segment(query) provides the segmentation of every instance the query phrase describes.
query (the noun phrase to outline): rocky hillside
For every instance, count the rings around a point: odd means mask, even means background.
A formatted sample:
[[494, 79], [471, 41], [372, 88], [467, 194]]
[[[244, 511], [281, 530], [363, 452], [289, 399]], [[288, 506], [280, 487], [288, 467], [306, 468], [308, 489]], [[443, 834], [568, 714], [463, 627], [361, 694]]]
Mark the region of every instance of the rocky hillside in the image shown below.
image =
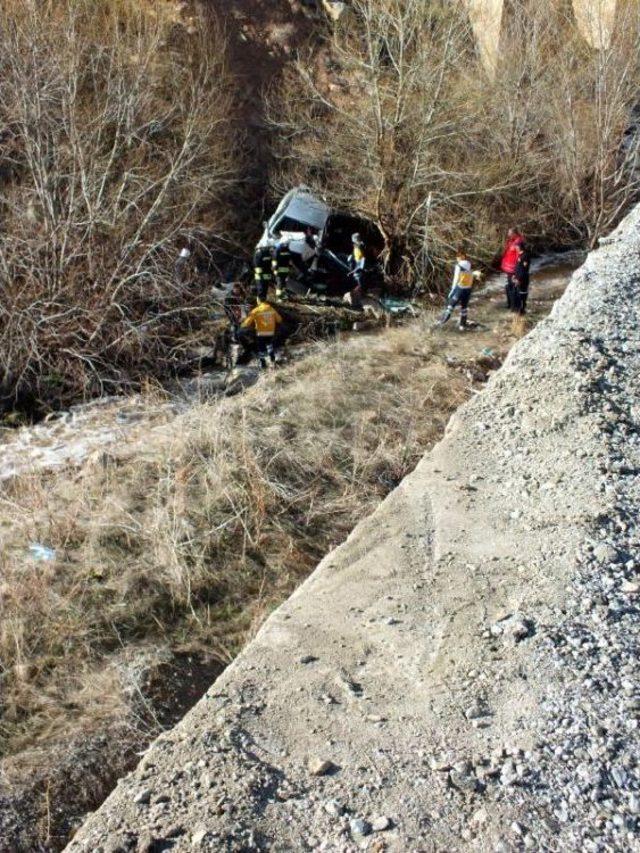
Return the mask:
[[181, 724], [161, 737], [68, 847], [69, 851], [232, 850], [288, 850], [559, 849], [568, 850], [637, 849], [640, 825], [638, 642], [640, 452], [638, 390], [640, 327], [637, 304], [627, 298], [640, 281], [640, 210], [636, 209], [577, 273], [551, 316], [518, 345], [485, 390], [455, 415], [444, 439], [418, 467], [278, 611]]

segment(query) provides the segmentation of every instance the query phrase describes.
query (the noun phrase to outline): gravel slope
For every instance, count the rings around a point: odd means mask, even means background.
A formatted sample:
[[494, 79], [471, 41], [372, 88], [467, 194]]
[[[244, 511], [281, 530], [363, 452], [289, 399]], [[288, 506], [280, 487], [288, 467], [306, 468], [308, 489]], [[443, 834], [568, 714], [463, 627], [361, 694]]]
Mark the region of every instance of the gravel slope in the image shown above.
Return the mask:
[[250, 850], [640, 850], [640, 688], [638, 684], [640, 444], [640, 321], [637, 304], [626, 297], [640, 286], [640, 213], [637, 209], [577, 273], [553, 313], [514, 349], [486, 390], [454, 416], [443, 440], [401, 485], [266, 623], [261, 632], [180, 725], [161, 737], [68, 847], [69, 851]]

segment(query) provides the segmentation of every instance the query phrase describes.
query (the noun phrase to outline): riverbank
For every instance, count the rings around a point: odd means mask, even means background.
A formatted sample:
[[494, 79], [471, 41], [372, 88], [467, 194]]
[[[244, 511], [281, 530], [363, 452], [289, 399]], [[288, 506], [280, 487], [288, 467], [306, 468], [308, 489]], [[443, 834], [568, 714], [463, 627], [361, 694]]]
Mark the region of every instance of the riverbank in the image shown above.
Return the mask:
[[640, 839], [639, 692], [640, 409], [637, 396], [640, 367], [640, 317], [637, 304], [626, 297], [640, 282], [640, 212], [637, 208], [577, 273], [551, 315], [514, 348], [484, 391], [455, 413], [443, 439], [373, 514], [366, 518], [277, 612], [180, 725], [160, 738], [68, 848], [70, 852], [121, 847], [139, 851], [166, 844], [173, 850], [288, 850], [375, 851], [466, 850], [636, 850]]
[[[43, 849], [59, 849], [82, 814], [98, 805], [113, 783], [159, 729], [153, 689], [159, 667], [171, 665], [177, 655], [190, 655], [195, 673], [210, 660], [226, 664], [269, 613], [357, 523], [412, 469], [422, 453], [440, 438], [451, 412], [481, 387], [515, 341], [547, 311], [566, 283], [563, 275], [534, 293], [531, 318], [523, 324], [502, 313], [500, 294], [478, 301], [472, 313], [478, 328], [461, 335], [454, 326], [432, 334], [433, 314], [405, 328], [313, 347], [305, 358], [261, 380], [243, 395], [199, 405], [149, 429], [121, 430], [110, 444], [77, 465], [25, 473], [5, 483], [2, 496], [3, 600], [6, 617], [2, 656], [7, 661], [2, 722], [4, 744], [1, 828], [15, 850], [27, 849], [35, 837]], [[170, 707], [178, 702], [184, 687], [178, 676], [162, 701]], [[52, 551], [52, 559], [37, 560], [29, 549], [34, 544]], [[69, 764], [83, 769], [70, 776]]]

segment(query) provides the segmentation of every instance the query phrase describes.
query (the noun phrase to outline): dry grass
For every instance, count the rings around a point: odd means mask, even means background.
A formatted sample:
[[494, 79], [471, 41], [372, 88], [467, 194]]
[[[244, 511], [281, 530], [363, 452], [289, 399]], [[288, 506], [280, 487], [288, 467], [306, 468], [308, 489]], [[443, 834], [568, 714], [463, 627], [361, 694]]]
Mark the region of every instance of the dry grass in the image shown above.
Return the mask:
[[[500, 294], [489, 307], [474, 304], [473, 317], [482, 325], [463, 337], [453, 327], [430, 334], [433, 315], [399, 330], [312, 347], [304, 358], [264, 378], [242, 396], [198, 406], [150, 436], [146, 446], [136, 440], [75, 470], [15, 478], [0, 496], [0, 597], [4, 617], [0, 629], [0, 664], [2, 761], [0, 775], [14, 792], [30, 785], [29, 803], [19, 808], [41, 818], [43, 839], [52, 829], [47, 816], [54, 807], [61, 846], [66, 836], [65, 816], [90, 810], [158, 727], [150, 686], [159, 668], [178, 653], [205, 654], [227, 663], [267, 616], [312, 570], [320, 558], [373, 509], [441, 435], [452, 411], [471, 394], [475, 382], [498, 363], [486, 350], [503, 353], [523, 330], [495, 313]], [[30, 543], [40, 543], [56, 549], [56, 560], [36, 563], [27, 553]], [[179, 679], [166, 694], [174, 706], [181, 688]]]
[[[310, 356], [267, 379], [241, 397], [195, 408], [168, 429], [163, 440], [142, 456], [125, 454], [91, 464], [75, 474], [24, 477], [13, 482], [1, 499], [3, 546], [0, 558], [4, 617], [0, 634], [3, 698], [2, 729], [5, 755], [65, 731], [69, 719], [87, 715], [101, 728], [106, 714], [120, 713], [118, 690], [109, 689], [115, 708], [88, 701], [106, 657], [132, 645], [152, 642], [177, 647], [204, 647], [226, 661], [274, 604], [288, 594], [333, 544], [340, 541], [414, 465], [468, 391], [465, 377], [451, 378], [422, 329], [411, 328], [373, 339], [349, 341], [330, 350], [320, 345]], [[56, 561], [35, 563], [26, 556], [29, 543], [45, 543], [56, 550]]]

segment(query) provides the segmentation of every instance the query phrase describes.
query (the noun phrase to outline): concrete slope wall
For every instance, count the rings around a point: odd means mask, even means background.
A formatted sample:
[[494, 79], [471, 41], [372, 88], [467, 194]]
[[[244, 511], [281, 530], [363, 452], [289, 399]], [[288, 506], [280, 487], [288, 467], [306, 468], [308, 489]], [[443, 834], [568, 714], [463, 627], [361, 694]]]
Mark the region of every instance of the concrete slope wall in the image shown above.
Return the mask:
[[79, 832], [69, 851], [238, 850], [480, 850], [633, 848], [637, 845], [640, 779], [638, 771], [638, 528], [640, 452], [640, 325], [636, 300], [628, 296], [640, 288], [640, 213], [635, 210], [602, 248], [591, 254], [550, 316], [516, 347], [484, 392], [454, 415], [443, 440], [418, 467], [276, 613], [188, 716], [153, 745], [139, 765]]

